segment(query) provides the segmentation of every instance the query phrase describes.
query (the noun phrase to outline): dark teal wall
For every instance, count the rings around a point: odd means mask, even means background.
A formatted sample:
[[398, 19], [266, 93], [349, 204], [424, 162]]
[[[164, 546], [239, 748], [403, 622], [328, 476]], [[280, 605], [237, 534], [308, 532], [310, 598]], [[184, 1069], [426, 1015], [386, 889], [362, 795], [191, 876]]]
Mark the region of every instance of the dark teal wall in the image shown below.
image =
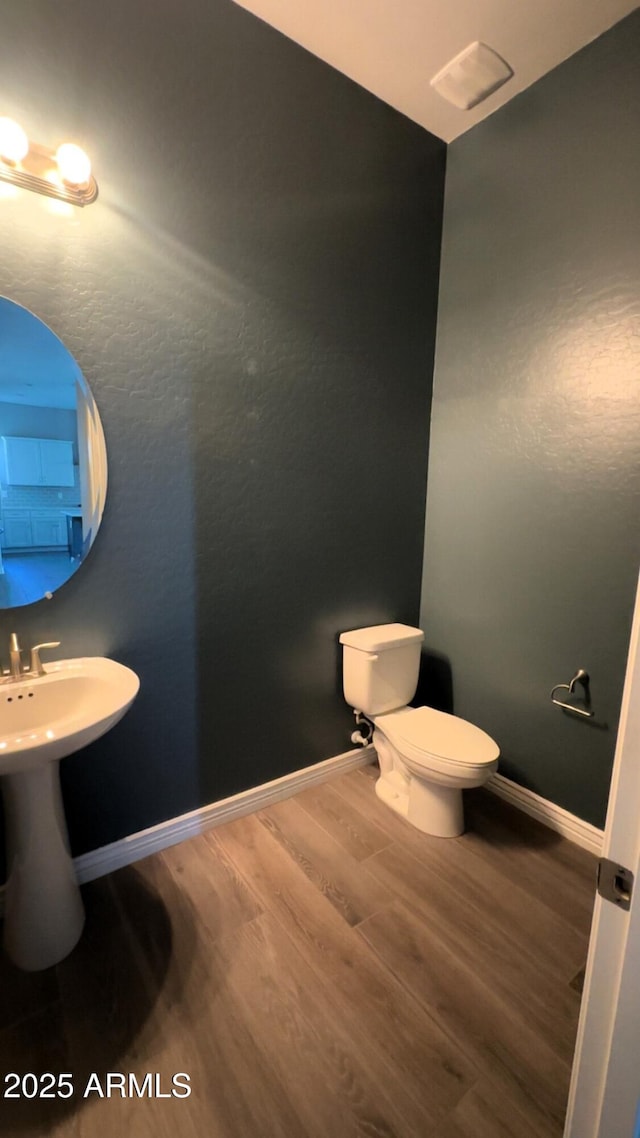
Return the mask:
[[[640, 551], [640, 149], [638, 145], [640, 13], [634, 14], [449, 147], [428, 491], [422, 623], [430, 650], [450, 661], [455, 711], [489, 730], [503, 749], [502, 772], [592, 823], [603, 824], [614, 748]], [[551, 707], [548, 693], [555, 683], [568, 681], [578, 665], [590, 671], [596, 720], [592, 726]]]
[[418, 617], [430, 400], [445, 157], [443, 144], [228, 0], [116, 0], [106, 5], [75, 1], [23, 0], [3, 7], [0, 47], [0, 105], [45, 144], [69, 135], [90, 150], [100, 188], [98, 203], [65, 219], [34, 194], [0, 201], [0, 292], [29, 307], [61, 336], [82, 367], [101, 411], [109, 455], [109, 494], [102, 530], [87, 562], [51, 602], [1, 616], [0, 648], [15, 628], [23, 643], [60, 638], [66, 655], [108, 654], [137, 669], [143, 687], [128, 717], [103, 741], [63, 763], [63, 780], [74, 851], [78, 853], [350, 748], [351, 716], [341, 697], [337, 635], [346, 626]]

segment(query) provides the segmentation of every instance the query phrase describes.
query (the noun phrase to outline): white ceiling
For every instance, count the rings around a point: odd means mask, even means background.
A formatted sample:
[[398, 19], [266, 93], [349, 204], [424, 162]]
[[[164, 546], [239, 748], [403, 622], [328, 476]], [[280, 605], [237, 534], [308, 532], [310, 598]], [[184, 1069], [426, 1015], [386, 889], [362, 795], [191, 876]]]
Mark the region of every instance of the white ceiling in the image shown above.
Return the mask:
[[29, 311], [13, 301], [0, 297], [0, 437], [3, 433], [3, 402], [34, 406], [76, 409], [76, 383], [81, 374], [77, 364], [65, 346], [49, 328]]
[[[244, 7], [448, 143], [487, 116], [636, 8], [638, 0], [235, 0]], [[515, 74], [504, 86], [472, 110], [462, 111], [449, 104], [429, 86], [431, 77], [471, 42], [478, 40], [489, 45], [510, 64]]]

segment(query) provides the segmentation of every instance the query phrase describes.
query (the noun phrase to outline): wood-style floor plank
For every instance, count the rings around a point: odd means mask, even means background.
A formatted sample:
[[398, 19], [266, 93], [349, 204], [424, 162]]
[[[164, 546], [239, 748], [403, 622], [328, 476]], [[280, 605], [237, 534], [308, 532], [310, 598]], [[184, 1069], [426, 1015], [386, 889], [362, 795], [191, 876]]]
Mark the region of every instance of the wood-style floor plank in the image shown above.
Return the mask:
[[330, 834], [347, 853], [357, 861], [363, 860], [390, 845], [391, 839], [380, 826], [350, 804], [326, 782], [318, 786], [309, 788], [296, 796], [296, 801], [326, 832]]
[[[183, 946], [181, 930], [176, 930], [175, 967], [181, 978], [171, 986], [173, 991], [180, 990], [179, 1001], [161, 999], [159, 1010], [160, 1030], [167, 1041], [175, 1037], [174, 1053], [179, 1053], [179, 1069], [189, 1073], [193, 1092], [185, 1112], [197, 1132], [221, 1138], [237, 1138], [241, 1135], [270, 1133], [276, 1138], [309, 1138], [309, 1133], [295, 1106], [295, 1097], [287, 1083], [282, 1081], [268, 1051], [257, 1037], [247, 1008], [238, 999], [232, 976], [235, 965], [226, 969], [220, 947], [231, 943], [241, 963], [242, 951], [237, 939], [249, 925], [241, 925], [225, 936], [216, 938], [198, 937], [194, 944], [188, 935]], [[182, 1130], [174, 1131], [182, 1137]]]
[[473, 818], [478, 813], [493, 821], [505, 830], [509, 830], [516, 839], [515, 844], [526, 847], [532, 855], [540, 854], [545, 862], [560, 866], [585, 889], [579, 889], [579, 900], [584, 904], [593, 887], [594, 868], [597, 861], [596, 856], [575, 843], [565, 839], [538, 820], [515, 808], [503, 799], [483, 787], [465, 793], [466, 816]]
[[475, 1085], [464, 1097], [433, 1138], [549, 1138], [552, 1134], [545, 1119], [534, 1121], [531, 1116], [530, 1103], [511, 1088], [507, 1094], [504, 1087], [491, 1084], [487, 1079]]
[[[494, 913], [492, 889], [475, 888], [475, 880], [459, 879], [455, 888], [452, 879], [460, 869], [454, 865], [451, 872], [427, 850], [422, 863], [397, 844], [373, 856], [368, 863], [369, 870], [393, 891], [446, 946], [453, 956], [500, 995], [525, 1025], [533, 1024], [543, 1037], [548, 1038], [559, 1057], [567, 1063], [572, 1061], [580, 996], [569, 984], [570, 968], [561, 969], [559, 977], [540, 956], [537, 945], [531, 946], [528, 937], [529, 925], [538, 916], [527, 896], [518, 898], [523, 906], [519, 920], [506, 925], [501, 913]], [[553, 943], [562, 963], [562, 941]], [[511, 898], [510, 912], [515, 914], [517, 898]]]
[[211, 858], [210, 847], [204, 842], [195, 839], [174, 846], [162, 852], [162, 860], [179, 885], [187, 894], [202, 923], [206, 926], [209, 935], [216, 938], [262, 914], [262, 907], [246, 882], [237, 872], [232, 862], [220, 851], [215, 859]]
[[182, 1070], [180, 1048], [168, 1046], [169, 1036], [162, 1031], [156, 991], [149, 991], [135, 955], [128, 932], [120, 918], [110, 879], [104, 878], [83, 889], [88, 916], [85, 932], [75, 951], [57, 968], [70, 1061], [77, 1089], [77, 1138], [92, 1138], [103, 1129], [108, 1133], [134, 1134], [140, 1138], [173, 1138], [177, 1129], [187, 1138], [198, 1138], [198, 1130], [183, 1101], [173, 1098], [123, 1098], [119, 1091], [107, 1099], [92, 1089], [85, 1099], [81, 1093], [91, 1086], [91, 1074], [97, 1074], [103, 1091], [106, 1072], [133, 1074], [141, 1084], [147, 1072], [160, 1075], [162, 1092], [168, 1093], [173, 1073]]
[[[308, 1132], [295, 1107], [287, 1086], [281, 1082], [269, 1055], [256, 1038], [247, 1008], [238, 999], [233, 985], [234, 959], [242, 956], [237, 939], [246, 922], [223, 923], [216, 931], [209, 922], [201, 923], [199, 910], [193, 909], [190, 919], [174, 925], [174, 941], [170, 973], [161, 998], [159, 1013], [163, 1035], [175, 1034], [181, 1042], [181, 1068], [190, 1074], [193, 1090], [189, 1108], [202, 1128], [208, 1119], [209, 1133], [230, 1138], [243, 1134], [271, 1133], [276, 1138], [307, 1138]], [[157, 882], [163, 895], [167, 884], [170, 894], [173, 884], [165, 879]], [[217, 871], [215, 857], [211, 862], [213, 875]]]
[[314, 885], [331, 903], [349, 925], [354, 925], [393, 901], [393, 897], [386, 887], [374, 878], [331, 837], [291, 798], [259, 812], [256, 816], [269, 832], [282, 846]]
[[[177, 1070], [190, 1074], [192, 1094], [187, 1100], [95, 1105], [90, 1125], [99, 1136], [132, 1132], [137, 1138], [140, 1112], [157, 1134], [192, 1138], [205, 1132], [213, 1138], [235, 1138], [239, 1135], [269, 1133], [276, 1138], [307, 1138], [307, 1132], [269, 1060], [257, 1045], [227, 984], [212, 965], [212, 951], [217, 940], [230, 935], [243, 923], [240, 915], [247, 900], [246, 886], [228, 873], [228, 863], [212, 857], [201, 838], [186, 843], [178, 860], [181, 865], [194, 853], [193, 882], [187, 868], [179, 886], [168, 864], [177, 858], [167, 850], [114, 875], [124, 922], [138, 942], [144, 996], [152, 1005], [144, 1032], [135, 1043], [135, 1053], [121, 1048], [119, 1061], [126, 1070], [138, 1070], [142, 1063], [148, 1071], [160, 1072], [165, 1083]], [[150, 929], [152, 909], [146, 904], [148, 920], [140, 920], [141, 900], [147, 891], [156, 899], [160, 949]], [[198, 877], [198, 867], [205, 852], [214, 886], [206, 897]], [[219, 906], [220, 890], [226, 891], [229, 902], [228, 921]], [[217, 928], [206, 914], [208, 900], [221, 920]], [[243, 912], [245, 922], [257, 908], [251, 901]], [[237, 881], [238, 896], [233, 901], [230, 892], [233, 879]], [[169, 943], [161, 913], [170, 918]]]
[[564, 923], [569, 924], [581, 936], [589, 936], [595, 896], [597, 859], [593, 854], [562, 838], [541, 823], [514, 809], [488, 791], [469, 794], [466, 809], [468, 828], [467, 843], [470, 849], [487, 864], [492, 865], [533, 898], [554, 911]]
[[[72, 1071], [77, 1091], [74, 1100], [0, 1100], [2, 1138], [121, 1138], [247, 1138], [498, 1138], [560, 1138], [565, 1105], [593, 898], [593, 858], [482, 791], [468, 796], [468, 833], [455, 840], [426, 838], [375, 797], [376, 768], [363, 768], [149, 858], [84, 888], [88, 924], [77, 948], [59, 967], [42, 974], [19, 973], [5, 962], [0, 965], [0, 1057], [3, 1071]], [[81, 1098], [90, 1073], [156, 1074], [165, 1093], [175, 1072], [189, 1073], [193, 1094], [188, 1098]]]
[[221, 844], [259, 893], [263, 903], [278, 919], [314, 971], [334, 1015], [349, 1026], [354, 1045], [380, 1081], [393, 1094], [414, 1134], [428, 1134], [429, 1128], [447, 1114], [476, 1079], [476, 1069], [429, 1016], [425, 1016], [399, 982], [368, 950], [278, 842], [271, 839], [254, 815], [224, 826], [206, 838], [213, 845]]
[[[489, 839], [482, 839], [471, 829], [457, 839], [434, 838], [423, 834], [387, 807], [385, 817], [379, 820], [394, 841], [394, 845], [404, 849], [428, 869], [440, 875], [446, 889], [459, 899], [461, 905], [484, 903], [487, 921], [495, 920], [506, 935], [527, 951], [534, 952], [540, 966], [568, 983], [584, 963], [588, 929], [578, 930], [572, 920], [565, 920], [547, 902], [546, 897], [535, 896], [520, 883], [511, 866], [511, 854], [488, 848]], [[349, 800], [359, 800], [363, 809], [366, 802], [379, 817], [379, 805], [368, 778], [357, 770], [335, 780], [335, 789]], [[365, 863], [372, 874], [380, 853]], [[476, 856], [479, 846], [483, 856]], [[524, 857], [521, 871], [524, 875]]]
[[185, 946], [188, 941], [195, 942], [196, 936], [197, 915], [188, 895], [168, 869], [164, 851], [114, 872], [110, 877], [115, 902], [137, 966], [142, 974], [146, 988], [152, 996], [161, 990], [165, 999], [172, 999], [177, 1006], [180, 999], [180, 966], [187, 953]]
[[546, 1130], [548, 1136], [561, 1134], [567, 1099], [570, 1068], [561, 1062], [542, 1037], [513, 1016], [510, 1007], [452, 954], [444, 942], [399, 900], [391, 911], [387, 910], [371, 918], [359, 927], [358, 932], [377, 953], [395, 975], [399, 975], [413, 996], [494, 1084], [528, 1096], [530, 1112]]
[[358, 1138], [365, 1135], [375, 1138], [414, 1138], [388, 1091], [367, 1069], [366, 1060], [353, 1045], [347, 1019], [335, 1016], [324, 998], [323, 988], [277, 920], [268, 913], [213, 946], [210, 969], [218, 974], [219, 984], [231, 988], [238, 1014], [250, 1028], [252, 1038], [274, 1066], [281, 1081], [286, 1083], [306, 1133], [316, 1138], [338, 1133], [343, 1138]]

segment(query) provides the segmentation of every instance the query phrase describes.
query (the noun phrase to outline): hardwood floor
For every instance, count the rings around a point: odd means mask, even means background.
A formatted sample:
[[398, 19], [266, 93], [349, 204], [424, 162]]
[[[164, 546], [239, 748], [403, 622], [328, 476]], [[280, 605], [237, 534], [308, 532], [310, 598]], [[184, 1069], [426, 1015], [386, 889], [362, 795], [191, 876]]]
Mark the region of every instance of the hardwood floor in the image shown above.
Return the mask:
[[[374, 792], [375, 769], [365, 767], [184, 843], [84, 887], [88, 926], [75, 952], [57, 968], [32, 976], [0, 963], [0, 1053], [2, 1073], [71, 1073], [74, 1097], [0, 1099], [0, 1130], [4, 1136], [75, 1138], [254, 1138], [559, 1138], [562, 1132], [594, 894], [595, 859], [482, 790], [467, 795], [467, 834], [448, 841], [422, 836], [378, 801]], [[153, 1088], [170, 1097], [123, 1097], [118, 1082], [106, 1097], [106, 1073], [154, 1077]], [[191, 1096], [171, 1097], [173, 1075], [189, 1074]]]

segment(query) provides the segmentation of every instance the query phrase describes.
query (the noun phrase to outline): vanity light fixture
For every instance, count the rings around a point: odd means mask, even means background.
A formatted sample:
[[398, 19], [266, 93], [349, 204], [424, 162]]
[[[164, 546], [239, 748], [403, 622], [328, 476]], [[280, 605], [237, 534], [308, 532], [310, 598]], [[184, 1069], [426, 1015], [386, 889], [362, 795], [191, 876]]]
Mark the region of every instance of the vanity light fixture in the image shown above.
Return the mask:
[[97, 184], [91, 172], [91, 163], [85, 152], [77, 145], [65, 142], [55, 151], [29, 140], [21, 126], [10, 118], [0, 116], [0, 179], [16, 186], [34, 191], [62, 201], [81, 206], [92, 203], [98, 196]]

